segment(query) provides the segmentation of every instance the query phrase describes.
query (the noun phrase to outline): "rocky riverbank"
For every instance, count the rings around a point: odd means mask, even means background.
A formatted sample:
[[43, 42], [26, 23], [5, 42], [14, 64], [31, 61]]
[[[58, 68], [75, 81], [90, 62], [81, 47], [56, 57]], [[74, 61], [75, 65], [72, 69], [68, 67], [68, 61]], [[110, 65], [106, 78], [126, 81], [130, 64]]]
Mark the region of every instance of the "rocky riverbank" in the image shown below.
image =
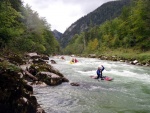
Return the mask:
[[99, 58], [101, 60], [105, 60], [116, 61], [125, 62], [133, 65], [144, 66], [150, 66], [150, 60], [146, 62], [141, 62], [136, 59], [128, 58], [129, 59], [115, 56], [111, 56], [99, 55], [94, 54], [90, 54], [86, 57], [93, 58]]
[[45, 55], [39, 55], [36, 53], [28, 53], [22, 56], [20, 56], [16, 54], [10, 53], [8, 53], [0, 57], [0, 106], [0, 113], [45, 113], [45, 112], [40, 106], [37, 101], [36, 97], [34, 95], [33, 89], [32, 85], [37, 85], [44, 84], [48, 85], [53, 86], [59, 85], [64, 82], [69, 82], [69, 80], [61, 73], [56, 69], [54, 69], [49, 63], [48, 65], [49, 59], [49, 57]]

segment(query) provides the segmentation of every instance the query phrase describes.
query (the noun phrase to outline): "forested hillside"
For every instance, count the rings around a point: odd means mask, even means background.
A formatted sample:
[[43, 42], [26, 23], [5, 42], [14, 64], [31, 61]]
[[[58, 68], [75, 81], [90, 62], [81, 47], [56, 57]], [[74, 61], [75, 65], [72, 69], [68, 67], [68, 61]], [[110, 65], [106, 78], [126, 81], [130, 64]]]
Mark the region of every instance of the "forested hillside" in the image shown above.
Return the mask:
[[121, 14], [121, 11], [124, 6], [128, 6], [130, 4], [130, 0], [121, 0], [117, 1], [112, 1], [104, 4], [92, 12], [81, 18], [71, 25], [64, 33], [61, 39], [62, 39], [61, 42], [61, 46], [64, 47], [66, 46], [71, 39], [75, 34], [78, 34], [84, 31], [86, 31], [93, 26], [99, 25], [106, 21], [106, 20], [110, 20], [113, 19]]
[[24, 52], [33, 52], [44, 53], [49, 54], [54, 53], [59, 51], [59, 45], [57, 41], [54, 37], [51, 31], [50, 26], [45, 19], [46, 18], [39, 17], [38, 13], [37, 12], [32, 10], [29, 5], [23, 6], [23, 5], [21, 0], [1, 0], [0, 3], [0, 50], [3, 51], [7, 50], [11, 51]]
[[92, 53], [101, 54], [116, 55], [120, 56], [120, 57], [126, 53], [132, 55], [133, 58], [138, 57], [140, 57], [140, 60], [148, 59], [150, 61], [150, 10], [150, 1], [148, 0], [133, 0], [131, 6], [129, 7], [125, 7], [122, 11], [121, 15], [113, 20], [109, 20], [102, 24], [103, 25], [93, 27], [89, 30], [85, 32], [82, 32], [80, 35], [76, 34], [73, 38], [69, 44], [65, 49], [65, 53], [70, 54], [88, 54]]

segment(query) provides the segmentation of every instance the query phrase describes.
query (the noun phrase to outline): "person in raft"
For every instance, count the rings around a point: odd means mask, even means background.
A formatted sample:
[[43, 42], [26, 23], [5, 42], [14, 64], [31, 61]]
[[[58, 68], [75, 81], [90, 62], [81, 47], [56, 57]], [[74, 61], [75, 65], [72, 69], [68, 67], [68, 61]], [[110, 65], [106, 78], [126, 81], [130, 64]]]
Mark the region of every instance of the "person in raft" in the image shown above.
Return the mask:
[[101, 78], [101, 80], [104, 80], [104, 77], [102, 75], [102, 71], [105, 69], [103, 65], [102, 65], [100, 66], [99, 66], [96, 73], [97, 73], [97, 77], [94, 79], [98, 79]]
[[77, 63], [79, 61], [75, 58], [72, 58], [71, 62]]
[[65, 60], [64, 56], [59, 57], [63, 60]]

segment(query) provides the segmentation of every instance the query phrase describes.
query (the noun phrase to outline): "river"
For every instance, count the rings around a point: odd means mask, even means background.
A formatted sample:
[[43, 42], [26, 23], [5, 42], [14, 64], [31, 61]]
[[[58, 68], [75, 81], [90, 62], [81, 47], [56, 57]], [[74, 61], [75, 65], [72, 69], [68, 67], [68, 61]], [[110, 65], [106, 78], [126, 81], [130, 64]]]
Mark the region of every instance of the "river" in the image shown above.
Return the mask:
[[[47, 113], [150, 113], [150, 68], [148, 67], [136, 66], [128, 64], [121, 62], [117, 62], [95, 59], [97, 58], [81, 58], [75, 57], [80, 61], [75, 64], [70, 64], [71, 56], [65, 56], [66, 60], [62, 60], [56, 57], [49, 57], [57, 62], [57, 64], [50, 64], [57, 69], [62, 73], [63, 73], [65, 77], [69, 79], [69, 83], [64, 83], [60, 85], [56, 86], [34, 86], [34, 94], [38, 101]], [[88, 76], [92, 75], [96, 75], [96, 70], [99, 65], [102, 65], [106, 68], [103, 72], [103, 76], [109, 76], [115, 79], [112, 81], [100, 81], [93, 79]], [[80, 86], [71, 86], [70, 84], [71, 82], [75, 82], [80, 84]]]

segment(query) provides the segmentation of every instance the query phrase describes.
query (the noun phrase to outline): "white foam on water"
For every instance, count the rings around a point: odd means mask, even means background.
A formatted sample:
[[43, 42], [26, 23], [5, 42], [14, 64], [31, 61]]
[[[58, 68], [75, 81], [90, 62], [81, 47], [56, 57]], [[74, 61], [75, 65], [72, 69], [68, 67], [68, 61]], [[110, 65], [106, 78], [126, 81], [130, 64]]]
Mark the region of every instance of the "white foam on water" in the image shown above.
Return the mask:
[[150, 83], [150, 75], [149, 77], [148, 73], [141, 73], [143, 74], [136, 72], [138, 71], [135, 71], [131, 70], [136, 68], [131, 68], [130, 66], [130, 68], [122, 70], [112, 69], [108, 71], [103, 71], [107, 74], [109, 74], [121, 77], [126, 78], [131, 78], [133, 80], [144, 81]]
[[96, 71], [94, 70], [90, 71], [77, 71], [77, 72], [88, 75], [96, 75]]
[[[138, 66], [134, 66], [126, 63], [101, 60], [94, 58], [84, 58], [76, 57], [79, 62], [75, 64], [70, 64], [70, 61], [72, 57], [68, 56], [64, 56], [65, 60], [60, 59], [56, 57], [57, 58], [50, 58], [54, 60], [55, 60], [57, 64], [51, 64], [57, 69], [61, 72], [63, 72], [64, 76], [68, 78], [71, 82], [76, 82], [80, 84], [78, 87], [72, 86], [68, 83], [64, 84], [64, 83], [58, 86], [54, 87], [44, 87], [40, 89], [36, 88], [37, 95], [41, 96], [39, 101], [41, 102], [40, 104], [44, 106], [46, 108], [53, 108], [54, 112], [68, 111], [69, 112], [92, 112], [90, 113], [94, 112], [98, 113], [100, 109], [103, 113], [107, 113], [118, 112], [124, 109], [126, 110], [129, 108], [130, 111], [133, 107], [134, 110], [144, 109], [146, 108], [145, 112], [149, 110], [146, 105], [150, 104], [147, 99], [149, 96], [150, 72], [148, 68]], [[103, 76], [109, 76], [114, 78], [114, 80], [110, 82], [111, 81], [100, 81], [93, 79], [92, 79], [88, 76], [95, 75], [96, 75], [96, 70], [99, 65], [102, 65], [106, 68], [103, 72]], [[106, 94], [103, 101], [98, 101], [97, 98], [101, 94]], [[83, 110], [83, 105], [88, 107], [88, 111]], [[98, 105], [102, 105], [107, 106], [107, 111], [105, 107], [101, 107]], [[99, 107], [98, 109], [94, 109], [96, 108], [95, 106]], [[60, 108], [58, 108], [58, 103], [60, 106]], [[112, 104], [109, 102], [115, 102]], [[51, 110], [47, 111], [51, 113]], [[143, 107], [144, 104], [146, 107]], [[66, 107], [67, 105], [67, 109], [66, 111]], [[89, 106], [93, 106], [91, 107], [89, 108]], [[45, 91], [42, 90], [45, 89]], [[92, 99], [92, 101], [89, 100]], [[107, 103], [108, 100], [109, 103]], [[124, 111], [127, 112], [129, 111]]]
[[97, 89], [102, 89], [102, 87], [100, 86], [92, 86], [88, 89], [91, 91]]

